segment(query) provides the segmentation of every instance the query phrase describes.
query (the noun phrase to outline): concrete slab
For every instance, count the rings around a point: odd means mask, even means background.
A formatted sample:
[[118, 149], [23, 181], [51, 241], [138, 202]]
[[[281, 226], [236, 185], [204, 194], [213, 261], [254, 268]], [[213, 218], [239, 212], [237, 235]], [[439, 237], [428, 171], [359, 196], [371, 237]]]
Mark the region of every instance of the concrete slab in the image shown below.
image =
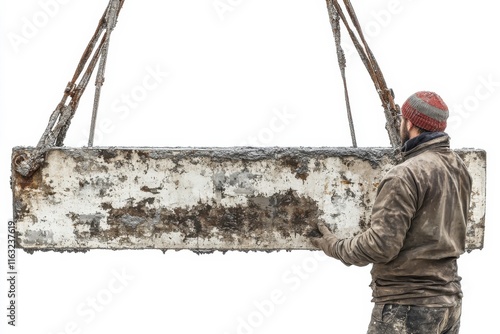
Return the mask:
[[[68, 251], [86, 251], [92, 249], [148, 249], [173, 250], [188, 249], [198, 252], [237, 250], [242, 251], [304, 250], [313, 249], [308, 237], [314, 232], [310, 225], [317, 221], [323, 221], [341, 237], [353, 236], [369, 227], [369, 219], [376, 188], [382, 177], [396, 162], [391, 148], [105, 148], [56, 148], [49, 151], [42, 167], [27, 179], [13, 170], [12, 179], [14, 219], [17, 225], [17, 245], [29, 252], [37, 250]], [[473, 193], [468, 226], [467, 250], [482, 249], [484, 237], [486, 191], [486, 154], [483, 150], [466, 149], [457, 151], [465, 161], [473, 177]], [[12, 156], [14, 162], [34, 148], [15, 147]]]

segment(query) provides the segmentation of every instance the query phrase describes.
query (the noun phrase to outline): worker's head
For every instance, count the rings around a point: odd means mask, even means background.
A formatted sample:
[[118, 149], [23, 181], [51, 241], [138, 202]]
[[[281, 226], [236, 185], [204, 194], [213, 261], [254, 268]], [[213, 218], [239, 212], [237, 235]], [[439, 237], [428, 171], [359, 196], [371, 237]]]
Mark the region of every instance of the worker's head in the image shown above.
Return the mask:
[[439, 95], [433, 92], [425, 91], [419, 91], [409, 97], [404, 103], [401, 109], [402, 110], [401, 133], [401, 138], [403, 142], [423, 132], [441, 132], [445, 130], [447, 125], [447, 119], [449, 115], [448, 107]]

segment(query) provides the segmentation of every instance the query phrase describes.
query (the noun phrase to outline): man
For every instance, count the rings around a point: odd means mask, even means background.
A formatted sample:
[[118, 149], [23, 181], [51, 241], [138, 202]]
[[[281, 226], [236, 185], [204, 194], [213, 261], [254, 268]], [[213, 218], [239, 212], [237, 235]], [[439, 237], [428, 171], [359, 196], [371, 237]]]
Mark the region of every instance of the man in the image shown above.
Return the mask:
[[471, 178], [463, 162], [450, 148], [448, 135], [444, 132], [449, 112], [445, 103], [437, 93], [423, 91], [415, 93], [406, 100], [402, 107], [400, 133], [403, 144], [403, 162], [392, 168], [385, 176], [379, 185], [371, 216], [371, 228], [352, 238], [340, 240], [322, 223], [317, 224], [322, 237], [311, 239], [313, 245], [347, 265], [363, 266], [372, 263], [372, 293], [374, 305], [368, 334], [387, 333], [424, 334], [459, 333], [462, 291], [457, 270], [457, 260], [465, 249], [466, 226], [471, 190]]

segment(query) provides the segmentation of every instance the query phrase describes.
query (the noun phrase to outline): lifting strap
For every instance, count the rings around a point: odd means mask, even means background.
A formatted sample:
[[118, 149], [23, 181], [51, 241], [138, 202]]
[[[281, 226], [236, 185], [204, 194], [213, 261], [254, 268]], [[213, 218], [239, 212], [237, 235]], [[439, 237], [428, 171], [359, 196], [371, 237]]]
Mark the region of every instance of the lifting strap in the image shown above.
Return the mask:
[[88, 145], [90, 147], [92, 147], [94, 138], [96, 120], [99, 103], [100, 95], [101, 88], [104, 82], [104, 75], [111, 33], [116, 25], [117, 18], [119, 10], [123, 4], [123, 1], [115, 0], [111, 0], [107, 11], [106, 20], [106, 34], [104, 34], [102, 51], [100, 57], [100, 62], [95, 84], [95, 91], [93, 109]]
[[357, 146], [355, 133], [351, 110], [349, 96], [347, 86], [347, 82], [345, 73], [346, 61], [344, 52], [341, 45], [340, 28], [339, 14], [334, 6], [333, 6], [331, 1], [327, 1], [328, 11], [333, 32], [334, 36], [337, 53], [338, 62], [344, 87], [344, 91], [346, 106], [347, 113], [351, 135], [352, 145], [355, 149]]

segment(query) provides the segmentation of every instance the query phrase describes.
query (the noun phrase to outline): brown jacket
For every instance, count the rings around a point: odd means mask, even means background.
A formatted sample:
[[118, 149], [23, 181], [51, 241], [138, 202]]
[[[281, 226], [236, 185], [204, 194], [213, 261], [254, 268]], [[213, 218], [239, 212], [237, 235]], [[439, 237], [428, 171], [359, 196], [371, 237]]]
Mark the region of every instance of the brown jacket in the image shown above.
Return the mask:
[[373, 302], [378, 303], [390, 303], [434, 306], [455, 304], [461, 297], [460, 277], [457, 273], [457, 259], [465, 250], [466, 225], [471, 191], [471, 178], [462, 160], [450, 149], [448, 136], [444, 134], [425, 142], [404, 153], [404, 161], [390, 170], [379, 185], [371, 217], [371, 227], [363, 233], [353, 238], [341, 240], [332, 246], [333, 256], [348, 265], [363, 266], [373, 262], [372, 275]]

